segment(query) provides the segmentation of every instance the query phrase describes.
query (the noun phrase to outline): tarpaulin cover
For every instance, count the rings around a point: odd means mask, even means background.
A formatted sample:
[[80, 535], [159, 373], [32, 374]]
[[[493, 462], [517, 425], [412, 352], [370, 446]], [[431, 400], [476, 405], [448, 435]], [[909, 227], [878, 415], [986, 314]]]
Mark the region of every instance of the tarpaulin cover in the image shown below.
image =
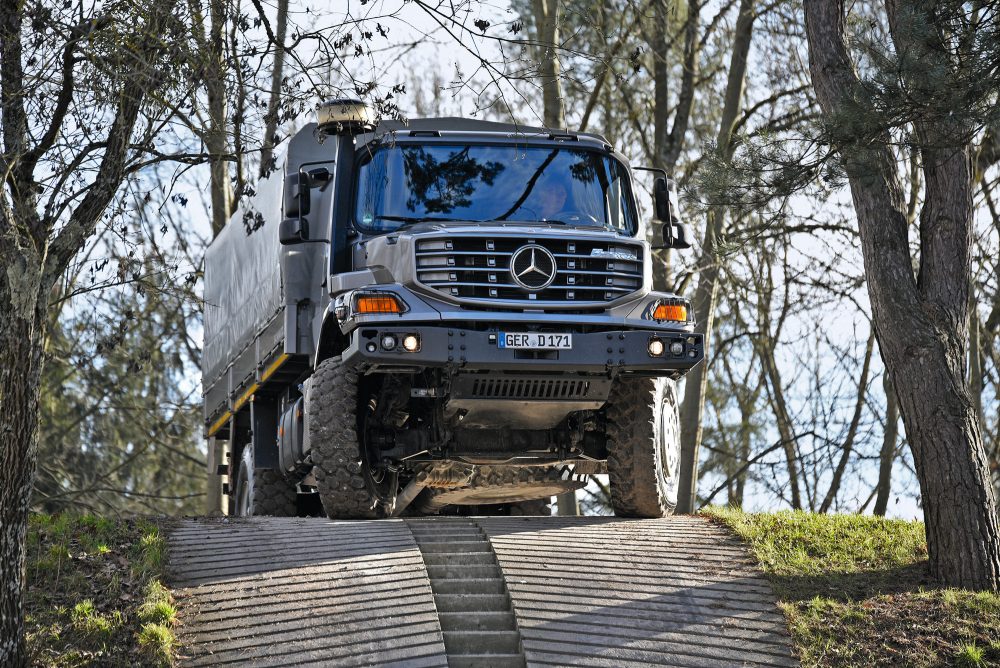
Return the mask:
[[275, 170], [269, 177], [257, 184], [257, 194], [237, 210], [229, 224], [222, 230], [207, 250], [205, 268], [204, 346], [202, 364], [204, 389], [212, 386], [238, 354], [253, 342], [254, 338], [283, 307], [282, 300], [278, 230], [281, 217], [283, 170]]

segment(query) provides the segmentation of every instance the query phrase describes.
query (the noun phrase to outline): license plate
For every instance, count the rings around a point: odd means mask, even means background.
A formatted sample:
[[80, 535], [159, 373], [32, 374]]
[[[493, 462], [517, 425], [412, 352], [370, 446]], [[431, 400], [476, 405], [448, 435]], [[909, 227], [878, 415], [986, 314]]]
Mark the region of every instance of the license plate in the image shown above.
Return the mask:
[[534, 333], [518, 333], [500, 332], [498, 336], [498, 347], [516, 349], [572, 349], [572, 334]]

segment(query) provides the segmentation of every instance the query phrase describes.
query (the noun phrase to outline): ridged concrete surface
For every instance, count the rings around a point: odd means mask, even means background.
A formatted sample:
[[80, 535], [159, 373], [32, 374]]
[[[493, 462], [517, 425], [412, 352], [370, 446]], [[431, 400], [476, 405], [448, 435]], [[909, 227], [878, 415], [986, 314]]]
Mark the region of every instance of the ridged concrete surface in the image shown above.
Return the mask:
[[509, 518], [477, 518], [491, 541], [508, 586], [529, 666], [611, 666], [664, 665], [694, 667], [741, 666], [797, 666], [783, 617], [775, 605], [772, 591], [739, 542], [705, 519], [683, 516], [659, 520], [626, 520], [611, 518]]
[[706, 666], [796, 666], [785, 624], [769, 587], [739, 542], [705, 519], [684, 517], [655, 520], [625, 520], [610, 518], [512, 517], [508, 518], [439, 518], [369, 522], [337, 522], [320, 519], [191, 520], [182, 523], [171, 533], [170, 566], [180, 609], [179, 639], [184, 644], [182, 665], [284, 665], [519, 666], [626, 666], [633, 665]]
[[256, 518], [252, 519], [186, 521], [172, 532], [170, 542], [170, 569], [181, 614], [178, 635], [183, 647], [182, 666], [226, 665], [279, 666], [393, 665], [419, 667], [447, 666], [444, 642], [429, 580], [413, 536], [402, 521], [342, 522], [302, 518]]

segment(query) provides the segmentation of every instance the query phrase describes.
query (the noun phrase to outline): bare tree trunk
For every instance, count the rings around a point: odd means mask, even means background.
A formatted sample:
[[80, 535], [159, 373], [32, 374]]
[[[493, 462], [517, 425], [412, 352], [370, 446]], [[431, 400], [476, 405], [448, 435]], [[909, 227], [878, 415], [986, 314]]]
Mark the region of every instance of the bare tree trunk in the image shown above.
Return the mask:
[[[205, 144], [209, 156], [213, 235], [218, 235], [232, 216], [232, 188], [226, 156], [228, 152], [225, 79], [224, 75], [225, 27], [227, 19], [225, 0], [210, 0], [210, 32], [205, 47], [206, 70], [205, 81], [208, 103], [209, 127], [205, 134]], [[211, 466], [224, 462], [224, 451], [221, 443], [211, 439], [208, 447], [214, 447], [214, 451], [207, 454], [210, 469], [207, 473], [205, 514], [211, 516], [223, 514], [224, 508], [221, 478]]]
[[[708, 364], [704, 363], [694, 368], [686, 377], [684, 398], [680, 412], [681, 436], [681, 452], [678, 512], [685, 513], [693, 512], [697, 504], [697, 492], [699, 453], [703, 432], [702, 428]], [[717, 142], [717, 149], [722, 156], [731, 157], [732, 132], [741, 109], [745, 83], [747, 62], [755, 16], [753, 0], [741, 0], [734, 37], [723, 110]], [[725, 213], [713, 207], [708, 211], [704, 240], [698, 265], [700, 269], [698, 282], [692, 301], [697, 326], [705, 335], [706, 342], [710, 342], [719, 283], [719, 271], [716, 244], [721, 231]], [[692, 1], [691, 6], [696, 9], [697, 3]]]
[[841, 452], [841, 456], [833, 475], [828, 491], [820, 506], [819, 513], [827, 513], [832, 506], [841, 485], [843, 476], [850, 458], [865, 403], [865, 396], [867, 392], [868, 378], [875, 337], [873, 328], [867, 342], [864, 360], [858, 386], [855, 408]]
[[[668, 36], [670, 28], [669, 14], [670, 4], [668, 0], [653, 0], [650, 7], [653, 14], [653, 24], [650, 37], [651, 56], [653, 61], [654, 104], [653, 113], [654, 135], [654, 166], [666, 169], [666, 152], [669, 129], [670, 106], [669, 101], [669, 47]], [[697, 21], [693, 24], [697, 27]]]
[[543, 121], [547, 128], [565, 128], [565, 116], [560, 77], [561, 71], [557, 48], [559, 43], [559, 0], [533, 0], [533, 6], [537, 28], [539, 47], [539, 77], [541, 81], [544, 108]]
[[287, 28], [288, 0], [278, 0], [275, 33], [275, 52], [272, 72], [270, 94], [261, 155], [259, 175], [262, 179], [272, 172], [276, 167], [273, 154], [277, 139], [276, 135], [280, 118], [282, 80], [284, 75], [285, 43]]
[[[747, 463], [751, 458], [752, 445], [753, 419], [756, 414], [759, 397], [765, 382], [763, 371], [755, 368], [753, 356], [748, 365], [748, 371], [742, 383], [745, 391], [737, 393], [737, 401], [739, 406], [741, 419], [738, 437], [738, 452], [734, 462], [735, 474], [735, 493], [730, 505], [739, 508], [743, 507], [747, 476]], [[752, 375], [756, 375], [756, 382], [751, 384], [750, 380]]]
[[217, 235], [228, 222], [231, 216], [232, 194], [227, 162], [228, 144], [226, 130], [226, 95], [224, 73], [224, 42], [226, 18], [225, 0], [210, 0], [210, 32], [206, 45], [207, 49], [205, 54], [206, 66], [205, 82], [208, 101], [209, 128], [205, 135], [206, 148], [208, 152], [211, 175], [211, 190], [213, 234]]
[[18, 278], [16, 284], [7, 272], [0, 272], [0, 444], [0, 584], [0, 664], [6, 666], [27, 665], [28, 658], [24, 644], [23, 603], [21, 595], [25, 588], [26, 538], [30, 500], [36, 466], [37, 452], [39, 392], [41, 380], [45, 303], [38, 295], [44, 295], [39, 268], [43, 262], [26, 263], [19, 250], [11, 253], [0, 251], [1, 266], [9, 270], [17, 268]]
[[898, 403], [888, 373], [883, 373], [883, 386], [886, 399], [886, 406], [885, 429], [880, 454], [880, 465], [876, 499], [873, 513], [878, 516], [885, 516], [891, 492], [891, 477], [892, 469], [895, 459], [898, 436], [898, 422], [899, 418]]
[[[28, 663], [24, 634], [23, 603], [28, 513], [37, 460], [39, 399], [49, 296], [54, 283], [89, 239], [126, 177], [131, 155], [139, 149], [130, 141], [148, 92], [161, 87], [161, 56], [166, 44], [161, 36], [172, 34], [174, 2], [170, 0], [143, 8], [142, 17], [129, 27], [128, 59], [115, 60], [126, 48], [106, 39], [108, 62], [122, 64], [122, 69], [99, 81], [107, 87], [98, 92], [108, 98], [97, 102], [100, 124], [69, 113], [72, 98], [87, 84], [74, 80], [71, 67], [58, 78], [47, 78], [43, 83], [53, 88], [53, 107], [30, 121], [33, 127], [47, 126], [39, 138], [30, 131], [24, 90], [40, 84], [41, 76], [26, 76], [22, 47], [25, 14], [31, 10], [17, 0], [0, 0], [0, 122], [3, 128], [0, 170], [4, 175], [4, 186], [0, 190], [0, 666], [19, 666]], [[64, 166], [66, 176], [81, 179], [82, 189], [72, 195], [72, 206], [63, 219], [56, 219], [47, 208], [40, 211], [38, 196], [57, 161], [37, 170], [42, 159], [70, 129], [79, 131], [82, 125], [95, 141], [104, 132], [98, 166], [85, 177], [73, 166]], [[51, 45], [71, 65], [76, 56], [72, 41]], [[96, 19], [87, 26], [101, 30]], [[58, 41], [61, 33], [49, 31]], [[36, 35], [47, 29], [32, 28]]]
[[[663, 160], [660, 166], [669, 172], [673, 171], [683, 149], [693, 107], [697, 84], [698, 60], [700, 53], [700, 45], [698, 31], [701, 7], [701, 0], [688, 0], [687, 9], [688, 14], [685, 26], [684, 56], [683, 69], [677, 107], [669, 134], [664, 137], [665, 143], [653, 160]], [[662, 125], [657, 134], [666, 134], [667, 119], [665, 114], [656, 118], [658, 126]], [[734, 38], [734, 50], [732, 66], [736, 60], [736, 54], [740, 40], [740, 28], [737, 26], [737, 34]], [[659, 82], [665, 89], [668, 85], [669, 81], [665, 78]], [[743, 5], [752, 5], [754, 0], [744, 0]], [[665, 24], [656, 29], [666, 29]], [[745, 53], [742, 61], [745, 69]]]
[[[844, 0], [805, 0], [805, 10], [811, 74], [818, 101], [832, 128], [849, 180], [859, 228], [868, 288], [880, 350], [898, 398], [921, 489], [931, 570], [936, 579], [951, 586], [996, 591], [1000, 585], [1000, 526], [981, 433], [967, 385], [965, 371], [971, 265], [972, 163], [968, 144], [962, 144], [963, 129], [946, 120], [915, 122], [925, 181], [925, 196], [920, 218], [920, 265], [918, 278], [913, 275], [905, 214], [905, 201], [889, 133], [878, 129], [862, 140], [836, 127], [834, 119], [875, 113], [864, 105], [868, 97], [856, 75], [844, 39]], [[896, 2], [887, 2], [890, 26], [897, 51], [918, 48], [931, 62], [944, 57], [947, 51], [908, 43], [897, 22], [906, 21]]]
[[759, 343], [758, 352], [763, 366], [770, 390], [772, 409], [774, 413], [783, 451], [785, 455], [790, 491], [790, 501], [792, 508], [798, 510], [803, 508], [795, 434], [792, 420], [788, 409], [781, 378], [774, 356], [774, 340]]

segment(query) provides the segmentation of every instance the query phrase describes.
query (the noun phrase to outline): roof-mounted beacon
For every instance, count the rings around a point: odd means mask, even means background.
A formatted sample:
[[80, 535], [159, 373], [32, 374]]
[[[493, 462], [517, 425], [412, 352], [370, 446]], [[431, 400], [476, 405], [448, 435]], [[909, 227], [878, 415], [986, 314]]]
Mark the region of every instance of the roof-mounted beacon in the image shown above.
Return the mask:
[[318, 130], [322, 133], [328, 135], [356, 134], [373, 130], [376, 125], [376, 119], [370, 107], [360, 100], [343, 98], [345, 99], [334, 99], [321, 102], [317, 105], [316, 114]]

